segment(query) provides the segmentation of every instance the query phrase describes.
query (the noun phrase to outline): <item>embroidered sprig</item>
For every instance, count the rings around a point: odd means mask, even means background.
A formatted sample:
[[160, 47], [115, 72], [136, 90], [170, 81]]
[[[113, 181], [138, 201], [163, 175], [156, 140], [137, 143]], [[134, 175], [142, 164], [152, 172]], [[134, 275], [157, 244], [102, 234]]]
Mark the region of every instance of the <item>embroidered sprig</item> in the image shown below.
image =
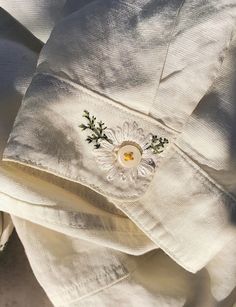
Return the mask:
[[88, 129], [92, 131], [93, 132], [92, 134], [87, 136], [86, 141], [89, 143], [94, 143], [94, 147], [97, 149], [101, 146], [100, 142], [101, 140], [105, 140], [112, 144], [113, 143], [111, 139], [108, 138], [104, 131], [107, 129], [107, 128], [103, 122], [102, 121], [98, 121], [96, 124], [96, 117], [94, 116], [91, 117], [89, 112], [86, 110], [84, 110], [83, 118], [84, 117], [87, 119], [88, 123], [79, 125], [79, 126], [82, 130], [86, 130]]
[[[86, 110], [84, 110], [84, 112], [83, 116], [87, 119], [88, 123], [79, 125], [79, 127], [83, 130], [89, 129], [93, 132], [92, 134], [87, 136], [86, 141], [89, 143], [94, 143], [94, 145], [95, 149], [96, 149], [100, 148], [101, 144], [100, 145], [101, 140], [105, 140], [111, 144], [113, 144], [112, 140], [108, 138], [104, 131], [107, 129], [107, 128], [103, 122], [101, 121], [96, 122], [96, 117], [94, 116], [90, 116], [90, 113]], [[159, 154], [164, 151], [165, 144], [168, 144], [169, 142], [167, 138], [158, 137], [157, 135], [152, 135], [150, 142], [152, 142], [145, 145], [148, 146], [144, 149], [146, 150], [150, 149], [151, 150], [153, 154]]]
[[87, 123], [83, 123], [78, 126], [83, 130], [87, 130], [92, 133], [87, 136], [86, 141], [93, 144], [96, 150], [93, 150], [98, 166], [106, 172], [106, 179], [109, 181], [118, 180], [118, 182], [134, 184], [139, 178], [146, 177], [151, 177], [159, 162], [157, 155], [163, 151], [166, 144], [169, 143], [168, 139], [163, 137], [158, 137], [158, 136], [143, 130], [136, 121], [130, 122], [125, 121], [115, 129], [107, 128], [102, 121], [97, 121], [95, 116], [90, 116], [89, 112], [85, 110], [83, 115], [86, 119]]
[[152, 135], [151, 142], [151, 144], [145, 149], [151, 149], [153, 153], [154, 154], [158, 154], [162, 152], [163, 152], [165, 144], [168, 144], [169, 143], [168, 139], [160, 137], [158, 139], [157, 135]]

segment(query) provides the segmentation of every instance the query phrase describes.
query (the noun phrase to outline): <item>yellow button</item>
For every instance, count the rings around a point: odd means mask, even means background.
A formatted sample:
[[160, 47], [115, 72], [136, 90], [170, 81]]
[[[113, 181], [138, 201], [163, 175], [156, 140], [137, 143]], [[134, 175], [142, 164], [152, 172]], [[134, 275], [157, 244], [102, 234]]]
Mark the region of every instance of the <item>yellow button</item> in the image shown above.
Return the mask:
[[117, 155], [118, 161], [123, 167], [127, 168], [131, 168], [136, 167], [140, 163], [142, 155], [140, 151], [136, 146], [127, 144], [121, 147], [118, 151]]

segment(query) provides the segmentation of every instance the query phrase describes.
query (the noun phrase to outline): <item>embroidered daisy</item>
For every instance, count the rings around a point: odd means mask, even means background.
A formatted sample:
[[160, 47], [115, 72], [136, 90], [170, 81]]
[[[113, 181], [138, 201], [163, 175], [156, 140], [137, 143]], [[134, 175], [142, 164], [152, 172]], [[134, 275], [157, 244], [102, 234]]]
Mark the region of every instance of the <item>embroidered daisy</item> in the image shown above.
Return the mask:
[[149, 176], [154, 172], [157, 161], [156, 156], [151, 146], [153, 138], [153, 134], [144, 135], [143, 129], [139, 128], [137, 122], [129, 123], [124, 121], [123, 128], [119, 127], [114, 131], [111, 129], [107, 129], [105, 133], [110, 141], [101, 141], [99, 149], [95, 149], [94, 152], [98, 164], [103, 170], [107, 172], [107, 180], [111, 181], [119, 179], [118, 180], [130, 182], [135, 182], [138, 177], [144, 177]]
[[84, 116], [88, 121], [87, 125], [82, 123], [79, 127], [83, 130], [87, 129], [93, 132], [91, 135], [87, 136], [86, 141], [89, 143], [94, 143], [94, 152], [97, 162], [101, 169], [107, 173], [106, 177], [108, 181], [119, 180], [126, 182], [135, 182], [138, 177], [146, 177], [152, 175], [155, 169], [157, 162], [157, 155], [163, 151], [165, 144], [169, 142], [166, 138], [158, 137], [150, 133], [145, 136], [143, 129], [138, 127], [138, 123], [134, 122], [132, 123], [124, 122], [122, 128], [118, 126], [116, 130], [108, 129], [101, 121], [96, 124], [96, 117], [90, 115], [89, 111], [84, 111]]

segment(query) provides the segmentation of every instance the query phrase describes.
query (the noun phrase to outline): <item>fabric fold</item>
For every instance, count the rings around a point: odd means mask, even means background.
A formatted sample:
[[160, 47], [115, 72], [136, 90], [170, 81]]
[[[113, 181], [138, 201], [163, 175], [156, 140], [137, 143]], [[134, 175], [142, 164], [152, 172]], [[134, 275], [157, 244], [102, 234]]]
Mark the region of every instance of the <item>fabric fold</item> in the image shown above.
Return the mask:
[[[0, 157], [1, 157], [11, 130], [23, 96], [28, 85], [29, 85], [31, 78], [36, 66], [37, 56], [42, 46], [40, 41], [33, 37], [33, 35], [11, 16], [0, 7], [0, 65], [1, 69], [0, 80]], [[0, 249], [3, 249], [7, 242], [13, 230], [13, 226], [10, 215], [0, 211]], [[0, 160], [0, 193], [3, 186], [4, 188], [4, 180], [5, 178], [2, 164]]]
[[[83, 185], [91, 191], [102, 195], [112, 206], [116, 206], [132, 220], [135, 231], [144, 233], [144, 246], [153, 247], [159, 246], [179, 264], [191, 272], [199, 271], [235, 234], [235, 230], [229, 219], [229, 209], [235, 206], [235, 198], [203, 169], [198, 164], [198, 155], [188, 155], [178, 142], [187, 121], [202, 97], [214, 83], [230, 43], [235, 20], [235, 5], [230, 1], [222, 1], [218, 6], [214, 0], [204, 4], [176, 1], [156, 2], [155, 5], [149, 1], [96, 1], [71, 14], [58, 23], [41, 53], [36, 73], [26, 94], [3, 156], [3, 165], [22, 165], [62, 179], [76, 185], [79, 191]], [[157, 161], [155, 171], [152, 176], [145, 178], [138, 177], [134, 185], [121, 183], [108, 182], [103, 169], [99, 168], [91, 152], [91, 146], [86, 141], [86, 136], [79, 128], [85, 109], [109, 126], [124, 126], [126, 121], [135, 122], [143, 131], [147, 131], [169, 140], [169, 145]], [[214, 244], [210, 243], [217, 233], [217, 239]], [[23, 217], [16, 207], [18, 217]], [[198, 15], [199, 9], [204, 15]]]
[[3, 212], [0, 212], [0, 252], [4, 251], [4, 249], [11, 235], [14, 228], [10, 215]]
[[[216, 256], [235, 239], [236, 231], [232, 216], [236, 205], [235, 184], [233, 180], [227, 184], [202, 162], [208, 160], [209, 166], [218, 165], [204, 150], [195, 150], [204, 148], [209, 139], [204, 131], [201, 119], [209, 113], [220, 112], [222, 105], [213, 103], [214, 112], [207, 108], [201, 110], [202, 104], [207, 105], [210, 92], [220, 85], [226, 91], [233, 78], [225, 79], [224, 69], [228, 70], [232, 60], [229, 56], [233, 42], [232, 34], [235, 29], [235, 12], [236, 4], [229, 0], [215, 1], [155, 1], [139, 0], [115, 1], [102, 0], [93, 1], [63, 18], [54, 28], [50, 37], [41, 52], [36, 72], [28, 88], [12, 129], [12, 124], [19, 105], [33, 74], [38, 54], [34, 51], [42, 45], [35, 41], [36, 47], [26, 51], [23, 43], [14, 46], [26, 61], [21, 64], [26, 69], [16, 81], [13, 92], [19, 94], [11, 119], [7, 118], [8, 130], [1, 129], [3, 157], [0, 166], [0, 210], [10, 214], [25, 248], [34, 273], [55, 306], [70, 306], [91, 302], [106, 302], [106, 294], [112, 298], [112, 304], [119, 306], [114, 294], [115, 290], [128, 286], [135, 295], [141, 291], [151, 307], [158, 299], [169, 306], [183, 306], [188, 300], [184, 298], [188, 289], [186, 280], [209, 264], [209, 271], [215, 273], [211, 266]], [[136, 136], [152, 135], [168, 140], [168, 145], [155, 161], [149, 159], [145, 166], [153, 171], [150, 177], [137, 177], [135, 183], [109, 181], [105, 174], [105, 167], [100, 167], [92, 153], [92, 145], [85, 130], [80, 129], [84, 119], [83, 115], [85, 110], [109, 127], [118, 131], [115, 135], [130, 136], [129, 123], [135, 128]], [[168, 291], [161, 288], [157, 281], [161, 270], [159, 251], [176, 274], [180, 272], [185, 279], [183, 291], [177, 287], [176, 296], [170, 301]], [[231, 280], [224, 293], [218, 296], [220, 301], [232, 290]], [[217, 132], [212, 141], [222, 146]], [[125, 152], [131, 160], [134, 152]], [[107, 155], [99, 158], [107, 162]], [[13, 67], [17, 58], [12, 56]], [[217, 281], [213, 288], [217, 294]], [[12, 47], [12, 42], [7, 41], [7, 46]], [[193, 124], [195, 117], [199, 126]], [[126, 293], [126, 300], [132, 301]]]

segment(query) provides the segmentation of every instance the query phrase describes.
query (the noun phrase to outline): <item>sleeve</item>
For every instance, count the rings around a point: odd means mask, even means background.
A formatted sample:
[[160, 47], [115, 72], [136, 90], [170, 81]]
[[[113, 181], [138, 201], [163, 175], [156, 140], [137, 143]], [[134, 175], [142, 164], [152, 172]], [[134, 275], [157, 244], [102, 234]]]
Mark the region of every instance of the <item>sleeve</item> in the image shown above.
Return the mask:
[[[155, 306], [157, 300], [169, 306], [183, 306], [185, 293], [178, 292], [179, 300], [167, 303], [163, 295], [169, 297], [168, 286], [158, 288], [158, 277], [161, 269], [158, 254], [160, 249], [179, 265], [173, 264], [173, 276], [177, 276], [180, 271], [185, 281], [202, 268], [235, 236], [235, 230], [229, 220], [227, 206], [234, 204], [234, 197], [216, 182], [208, 168], [199, 163], [201, 154], [190, 155], [181, 141], [204, 98], [222, 72], [235, 25], [235, 14], [236, 4], [232, 1], [171, 1], [127, 0], [113, 1], [101, 0], [91, 2], [61, 20], [55, 27], [40, 54], [37, 69], [24, 97], [3, 153], [4, 176], [1, 189], [6, 201], [0, 204], [0, 209], [11, 214], [36, 276], [56, 306], [71, 306], [88, 301], [120, 306], [115, 296], [116, 288], [120, 297], [128, 286], [134, 297], [126, 292], [125, 299], [132, 306], [140, 290], [150, 306]], [[134, 154], [131, 150], [120, 153], [120, 149], [128, 145], [139, 151], [139, 160], [134, 172], [127, 170], [120, 161], [121, 157], [131, 161]], [[165, 139], [168, 144], [157, 158], [153, 157], [163, 145]], [[189, 138], [194, 144], [199, 135], [193, 134]], [[103, 139], [97, 147], [93, 148], [94, 140]], [[220, 138], [218, 134], [212, 141], [216, 145]], [[143, 269], [153, 255], [148, 270]], [[112, 298], [112, 304], [105, 296], [106, 291]], [[105, 124], [108, 134], [102, 134]], [[204, 140], [207, 134], [203, 133], [199, 136]], [[208, 121], [208, 113], [202, 112]], [[90, 121], [86, 127], [83, 120]], [[87, 130], [95, 133], [88, 136]], [[140, 307], [145, 303], [140, 298]], [[161, 141], [156, 145], [158, 136]]]

